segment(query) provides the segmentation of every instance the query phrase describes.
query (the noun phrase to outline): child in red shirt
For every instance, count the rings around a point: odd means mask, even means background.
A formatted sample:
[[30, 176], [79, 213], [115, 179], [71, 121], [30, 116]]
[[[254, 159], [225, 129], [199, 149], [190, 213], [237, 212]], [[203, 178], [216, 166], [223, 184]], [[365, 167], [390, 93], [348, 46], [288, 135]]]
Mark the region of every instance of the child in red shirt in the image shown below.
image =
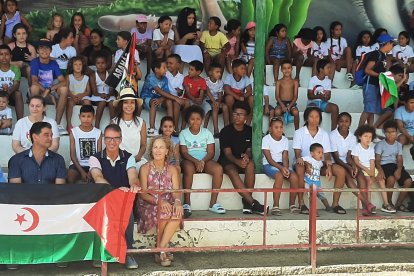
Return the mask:
[[205, 101], [205, 97], [207, 86], [205, 79], [200, 76], [202, 72], [204, 67], [203, 63], [197, 60], [195, 60], [189, 63], [188, 75], [184, 79], [183, 84], [185, 92], [184, 97], [190, 100], [192, 105], [198, 105], [203, 108], [204, 112], [206, 113], [211, 110], [211, 106]]

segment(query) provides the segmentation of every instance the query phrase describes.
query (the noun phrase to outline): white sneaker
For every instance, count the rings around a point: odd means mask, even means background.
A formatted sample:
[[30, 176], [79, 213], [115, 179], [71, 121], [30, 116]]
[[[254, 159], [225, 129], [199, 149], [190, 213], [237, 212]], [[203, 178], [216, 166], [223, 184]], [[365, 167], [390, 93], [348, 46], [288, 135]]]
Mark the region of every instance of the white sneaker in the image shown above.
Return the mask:
[[149, 137], [158, 136], [159, 134], [158, 130], [157, 130], [153, 128], [149, 128], [147, 132], [147, 134]]
[[58, 125], [58, 129], [60, 136], [68, 135], [68, 132], [62, 125]]

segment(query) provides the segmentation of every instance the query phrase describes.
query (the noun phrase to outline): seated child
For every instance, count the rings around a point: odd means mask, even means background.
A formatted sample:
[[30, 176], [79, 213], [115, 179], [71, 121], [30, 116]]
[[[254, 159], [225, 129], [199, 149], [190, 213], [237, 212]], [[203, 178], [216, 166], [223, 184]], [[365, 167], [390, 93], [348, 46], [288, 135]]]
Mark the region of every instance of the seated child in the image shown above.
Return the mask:
[[230, 44], [225, 34], [222, 33], [219, 29], [221, 25], [221, 21], [218, 17], [214, 16], [209, 18], [208, 25], [208, 30], [202, 32], [200, 40], [200, 46], [203, 52], [204, 66], [206, 71], [208, 70], [211, 62], [215, 62], [220, 64], [221, 68], [224, 68], [225, 62], [225, 57], [226, 53], [230, 50]]
[[[400, 107], [395, 110], [394, 119], [396, 120], [399, 132], [402, 133], [398, 137], [398, 141], [403, 145], [414, 144], [414, 93], [409, 93], [406, 98], [405, 105]], [[414, 147], [410, 148], [410, 152], [414, 160]]]
[[174, 165], [181, 174], [180, 159], [179, 138], [173, 135], [175, 131], [175, 128], [173, 118], [168, 116], [164, 116], [161, 120], [160, 125], [159, 134], [171, 141], [171, 146], [172, 152], [169, 159], [169, 164]]
[[275, 97], [277, 101], [277, 105], [274, 111], [270, 111], [270, 117], [277, 116], [281, 116], [286, 112], [294, 117], [295, 130], [299, 129], [299, 112], [297, 106], [298, 93], [298, 89], [299, 83], [297, 79], [292, 79], [291, 72], [292, 74], [292, 63], [288, 60], [284, 60], [281, 64], [281, 69], [283, 74], [283, 78], [277, 81], [275, 89]]
[[[181, 110], [185, 109], [186, 107], [190, 106], [190, 100], [184, 98], [184, 89], [183, 87], [184, 75], [181, 73], [179, 71], [182, 65], [182, 61], [180, 56], [176, 54], [170, 54], [167, 59], [167, 66], [168, 72], [167, 70], [166, 76], [168, 80], [168, 84], [170, 93], [171, 94], [182, 99], [181, 101], [173, 101], [173, 112], [174, 126], [178, 126], [180, 115]], [[184, 119], [183, 121], [182, 125], [184, 125]]]
[[[405, 72], [404, 68], [399, 65], [392, 65], [388, 72], [383, 73], [390, 76], [394, 78], [394, 81], [398, 90], [398, 98], [394, 103], [394, 104], [387, 107], [383, 109], [382, 113], [379, 118], [378, 118], [374, 124], [374, 128], [382, 128], [384, 122], [393, 118], [394, 112], [398, 107], [399, 106], [404, 105], [405, 97], [405, 93], [403, 92], [404, 86], [408, 78], [408, 76]], [[401, 98], [401, 102], [403, 103], [400, 103], [400, 97]]]
[[68, 75], [66, 76], [66, 80], [68, 84], [69, 90], [66, 108], [67, 127], [68, 133], [73, 128], [71, 122], [73, 111], [74, 105], [87, 104], [92, 104], [89, 100], [83, 98], [90, 96], [91, 92], [90, 91], [89, 76], [86, 75], [87, 69], [86, 58], [79, 56], [70, 59], [68, 66]]
[[[116, 42], [118, 49], [115, 53], [114, 58], [114, 65], [118, 62], [128, 44], [128, 43], [131, 39], [131, 35], [129, 32], [125, 31], [120, 31], [122, 32], [117, 33], [117, 37]], [[134, 57], [134, 71], [135, 75], [134, 76], [136, 80], [140, 80], [142, 77], [142, 72], [139, 66], [140, 62], [139, 54], [137, 50], [135, 48]]]
[[171, 50], [174, 40], [174, 32], [171, 28], [172, 24], [172, 19], [166, 15], [162, 15], [158, 20], [158, 26], [153, 32], [153, 40], [152, 47], [153, 53], [155, 58], [159, 59], [166, 58], [171, 54]]
[[168, 80], [166, 76], [167, 66], [166, 61], [157, 59], [152, 62], [152, 73], [146, 78], [141, 92], [141, 96], [144, 100], [143, 107], [150, 111], [149, 119], [150, 121], [150, 125], [147, 132], [148, 136], [157, 136], [158, 132], [155, 128], [155, 122], [156, 114], [157, 110], [164, 106], [167, 111], [167, 115], [172, 117], [173, 109], [173, 101], [181, 102], [183, 100], [169, 93]]
[[333, 103], [330, 103], [332, 82], [328, 77], [331, 70], [331, 66], [328, 60], [324, 59], [318, 60], [316, 67], [317, 74], [310, 79], [308, 87], [308, 94], [307, 92], [308, 100], [308, 106], [315, 106], [319, 108], [324, 112], [331, 113], [331, 130], [335, 129], [337, 125], [337, 118], [339, 113], [339, 109], [337, 105]]
[[[380, 177], [385, 177], [386, 188], [394, 188], [395, 182], [398, 182], [399, 186], [405, 188], [411, 188], [413, 184], [410, 174], [405, 169], [403, 163], [402, 146], [397, 140], [397, 132], [398, 128], [396, 123], [393, 119], [384, 123], [383, 129], [386, 138], [375, 145], [375, 158]], [[405, 212], [409, 211], [403, 203], [407, 196], [407, 192], [400, 192], [394, 208], [398, 211]], [[392, 202], [392, 192], [387, 192], [388, 204], [394, 206]]]
[[8, 104], [15, 106], [17, 120], [22, 119], [24, 111], [22, 94], [19, 89], [20, 85], [21, 77], [21, 72], [19, 68], [11, 64], [11, 52], [10, 48], [6, 45], [0, 45], [0, 55], [4, 57], [0, 62], [0, 91], [5, 91], [8, 95]]
[[[375, 156], [374, 147], [370, 145], [372, 141], [375, 137], [375, 129], [371, 126], [367, 125], [359, 126], [355, 132], [355, 136], [357, 137], [358, 144], [356, 144], [352, 150], [351, 154], [353, 159], [359, 170], [358, 174], [363, 174], [366, 185], [364, 184], [368, 189], [372, 189], [372, 184], [376, 182], [379, 184], [380, 188], [385, 188], [385, 182], [383, 176], [378, 173], [379, 165], [376, 169], [375, 162]], [[389, 213], [396, 213], [395, 207], [388, 203], [387, 192], [380, 192], [383, 200], [381, 211]], [[371, 201], [371, 192], [368, 192], [368, 200]]]
[[[207, 101], [211, 106], [211, 110], [208, 114], [212, 112], [212, 116], [214, 131], [214, 138], [218, 138], [219, 134], [218, 121], [218, 115], [221, 111], [223, 114], [224, 126], [227, 126], [229, 123], [229, 113], [227, 105], [223, 101], [223, 88], [224, 84], [221, 78], [222, 70], [219, 64], [215, 63], [211, 63], [210, 68], [208, 72], [209, 77], [205, 79], [207, 84], [207, 95], [209, 99]], [[210, 118], [206, 115], [205, 123], [204, 127], [207, 128], [209, 119]]]
[[131, 34], [136, 33], [136, 48], [139, 54], [141, 60], [145, 58], [147, 59], [147, 76], [150, 72], [152, 56], [152, 50], [151, 50], [153, 30], [147, 27], [148, 23], [147, 17], [143, 14], [138, 14], [136, 18], [136, 27], [131, 28]]
[[[105, 82], [109, 74], [107, 70], [107, 61], [106, 56], [104, 52], [103, 52], [96, 55], [95, 60], [96, 72], [93, 72], [90, 76], [91, 97], [86, 97], [83, 99], [88, 100], [97, 105], [96, 115], [95, 120], [95, 127], [99, 129], [101, 120], [105, 107], [108, 106], [110, 117], [111, 120], [115, 115], [113, 103], [114, 99], [115, 101], [116, 91], [112, 87], [108, 86]], [[141, 109], [138, 113], [140, 114]]]
[[246, 24], [246, 25], [245, 29], [241, 36], [240, 42], [241, 48], [240, 59], [242, 59], [247, 65], [247, 75], [249, 78], [252, 72], [253, 72], [255, 59], [254, 60], [255, 46], [256, 24], [256, 23], [251, 21]]
[[[253, 97], [252, 84], [250, 78], [246, 76], [246, 66], [245, 62], [239, 59], [237, 59], [232, 62], [233, 74], [228, 74], [224, 82], [224, 92], [225, 96], [224, 103], [228, 106], [229, 110], [229, 118], [233, 118], [230, 116], [233, 111], [233, 106], [236, 101], [246, 101], [251, 109], [253, 106]], [[251, 115], [249, 115], [247, 119], [248, 126], [250, 125], [251, 119]]]
[[11, 134], [12, 120], [12, 111], [9, 106], [8, 108], [9, 97], [8, 93], [4, 91], [0, 91], [0, 134], [4, 134], [8, 135]]
[[184, 92], [184, 97], [190, 100], [190, 105], [196, 105], [201, 106], [204, 112], [208, 112], [211, 108], [209, 104], [205, 100], [205, 95], [207, 88], [206, 80], [200, 76], [203, 70], [203, 65], [199, 60], [194, 60], [189, 63], [188, 75], [184, 77], [183, 85], [185, 93]]
[[[310, 147], [310, 156], [306, 156], [302, 157], [305, 165], [305, 177], [304, 179], [306, 188], [311, 188], [314, 184], [318, 190], [321, 188], [320, 175], [321, 168], [325, 165], [323, 160], [324, 156], [324, 150], [322, 145], [318, 143], [313, 143]], [[333, 212], [333, 208], [329, 204], [325, 196], [325, 192], [317, 192], [317, 196], [321, 201], [325, 207], [327, 212]], [[330, 177], [327, 179], [330, 180]]]
[[313, 66], [314, 60], [308, 58], [312, 52], [314, 42], [312, 40], [314, 39], [315, 35], [313, 30], [309, 28], [302, 28], [297, 35], [293, 42], [293, 62], [296, 67], [296, 72], [295, 77], [299, 82], [300, 73], [302, 66]]
[[[283, 121], [281, 118], [275, 117], [270, 119], [269, 130], [269, 134], [262, 138], [263, 165], [263, 170], [268, 177], [275, 179], [273, 187], [275, 189], [281, 189], [283, 185], [283, 180], [286, 179], [289, 181], [291, 189], [296, 189], [298, 184], [297, 174], [289, 169], [289, 157], [288, 155], [289, 143], [287, 138], [283, 136], [284, 127], [283, 126]], [[273, 192], [273, 206], [270, 214], [280, 216], [281, 212], [279, 206], [280, 192]], [[295, 205], [295, 197], [291, 194], [289, 204], [291, 213], [299, 214], [300, 210]]]
[[94, 155], [96, 152], [100, 152], [102, 148], [102, 138], [101, 131], [93, 126], [95, 109], [90, 105], [83, 105], [80, 110], [79, 116], [80, 122], [80, 126], [71, 129], [69, 136], [70, 142], [70, 155], [72, 163], [69, 167], [68, 172], [68, 183], [75, 183], [80, 180], [84, 183], [91, 182], [92, 178], [89, 174], [89, 157]]

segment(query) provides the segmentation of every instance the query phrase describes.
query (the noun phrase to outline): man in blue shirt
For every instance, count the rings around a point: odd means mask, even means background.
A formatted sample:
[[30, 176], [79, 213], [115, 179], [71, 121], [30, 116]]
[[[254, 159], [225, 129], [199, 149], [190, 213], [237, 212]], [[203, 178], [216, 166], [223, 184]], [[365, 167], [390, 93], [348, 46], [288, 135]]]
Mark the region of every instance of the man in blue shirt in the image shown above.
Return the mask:
[[9, 160], [8, 168], [9, 168], [8, 178], [10, 183], [22, 183], [45, 184], [64, 184], [67, 174], [64, 158], [60, 155], [47, 149], [52, 145], [52, 128], [50, 124], [46, 122], [35, 122], [30, 129], [30, 139], [32, 140], [33, 144], [31, 148], [15, 155]]

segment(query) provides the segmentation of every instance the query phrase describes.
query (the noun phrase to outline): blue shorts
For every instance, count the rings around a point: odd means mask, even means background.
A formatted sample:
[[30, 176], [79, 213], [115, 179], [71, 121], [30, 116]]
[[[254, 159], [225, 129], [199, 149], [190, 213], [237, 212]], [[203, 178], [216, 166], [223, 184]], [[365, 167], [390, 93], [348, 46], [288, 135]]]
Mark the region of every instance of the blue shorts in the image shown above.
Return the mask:
[[[274, 178], [275, 174], [280, 172], [281, 171], [277, 168], [269, 164], [265, 164], [264, 166], [263, 164], [263, 170], [266, 175], [271, 178]], [[283, 166], [283, 163], [281, 162], [276, 162], [279, 164]], [[289, 171], [292, 171], [290, 168]]]
[[307, 104], [308, 107], [318, 107], [322, 112], [326, 112], [326, 109], [329, 103], [330, 102], [319, 100], [309, 100]]
[[[151, 100], [156, 99], [158, 98], [143, 98], [143, 108], [149, 110], [150, 110], [150, 104]], [[159, 105], [157, 108], [157, 110], [161, 110], [163, 109], [162, 105]]]
[[379, 87], [375, 85], [369, 84], [364, 84], [363, 87], [363, 101], [364, 107], [363, 111], [368, 113], [379, 114], [381, 113], [381, 107], [380, 98]]

